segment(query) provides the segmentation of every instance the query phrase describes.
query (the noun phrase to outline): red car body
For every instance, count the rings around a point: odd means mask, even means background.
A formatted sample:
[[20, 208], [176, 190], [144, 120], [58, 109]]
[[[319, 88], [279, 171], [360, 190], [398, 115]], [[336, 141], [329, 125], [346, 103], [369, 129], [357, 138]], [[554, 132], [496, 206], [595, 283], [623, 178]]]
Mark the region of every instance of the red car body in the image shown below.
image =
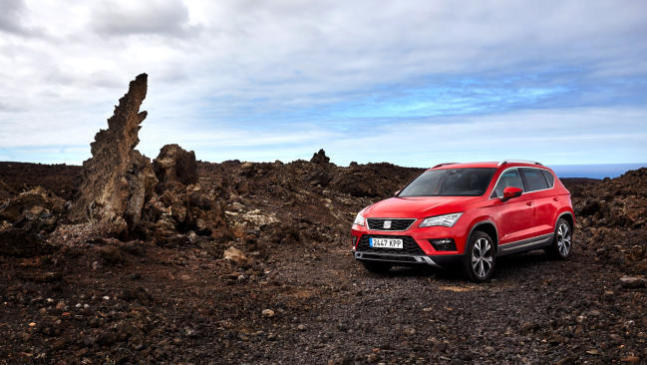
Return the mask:
[[[484, 193], [478, 196], [415, 196], [403, 197], [396, 195], [367, 207], [360, 212], [365, 220], [364, 225], [353, 224], [351, 232], [355, 258], [366, 263], [377, 262], [393, 265], [425, 264], [439, 266], [464, 259], [467, 254], [466, 247], [475, 231], [485, 232], [493, 242], [494, 256], [548, 247], [555, 242], [557, 222], [567, 221], [571, 232], [575, 221], [569, 192], [551, 169], [538, 163], [505, 161], [462, 164], [442, 164], [428, 170], [475, 168], [496, 169]], [[382, 238], [397, 237], [404, 238], [404, 250], [384, 248], [368, 248], [362, 242], [368, 237]], [[505, 191], [510, 197], [499, 196], [501, 186], [496, 187], [502, 175], [506, 174], [506, 182], [515, 172], [521, 176], [524, 184], [523, 193], [509, 186]], [[445, 215], [453, 213], [462, 213], [451, 227], [443, 226], [419, 227], [425, 218]], [[399, 223], [398, 219], [414, 219], [413, 223], [401, 230], [386, 229], [374, 226], [369, 227], [369, 222], [380, 224], [386, 220]], [[525, 174], [536, 176], [543, 175], [548, 187], [541, 189], [530, 189], [526, 183]], [[441, 240], [453, 240], [453, 244], [435, 248], [434, 242], [450, 242]], [[413, 242], [419, 249], [412, 247]]]

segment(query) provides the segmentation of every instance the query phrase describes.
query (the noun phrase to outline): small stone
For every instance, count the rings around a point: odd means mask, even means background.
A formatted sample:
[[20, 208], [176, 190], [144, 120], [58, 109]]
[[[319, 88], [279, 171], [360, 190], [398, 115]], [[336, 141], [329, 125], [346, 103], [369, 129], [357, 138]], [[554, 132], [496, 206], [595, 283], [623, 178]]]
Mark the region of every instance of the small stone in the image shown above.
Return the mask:
[[302, 324], [299, 324], [297, 327], [298, 330], [300, 331], [304, 331], [306, 330], [306, 326]]
[[224, 259], [235, 263], [239, 265], [243, 265], [247, 263], [247, 258], [244, 253], [240, 250], [232, 246], [230, 247], [224, 251], [223, 256]]
[[64, 301], [59, 301], [56, 306], [56, 310], [62, 311], [66, 309], [65, 308], [66, 306]]
[[628, 363], [638, 363], [640, 362], [640, 358], [638, 356], [634, 356], [631, 355], [621, 358], [621, 362]]
[[35, 327], [36, 325], [36, 323], [35, 322], [31, 322], [27, 325], [29, 325], [29, 327]]
[[108, 301], [106, 300], [110, 300], [110, 297], [108, 296], [103, 296], [102, 299]]
[[620, 282], [623, 288], [641, 288], [647, 286], [647, 280], [642, 277], [638, 277], [624, 276], [620, 278]]
[[275, 314], [275, 312], [273, 310], [269, 309], [265, 309], [262, 311], [262, 315], [263, 317], [267, 317], [269, 318], [274, 316]]

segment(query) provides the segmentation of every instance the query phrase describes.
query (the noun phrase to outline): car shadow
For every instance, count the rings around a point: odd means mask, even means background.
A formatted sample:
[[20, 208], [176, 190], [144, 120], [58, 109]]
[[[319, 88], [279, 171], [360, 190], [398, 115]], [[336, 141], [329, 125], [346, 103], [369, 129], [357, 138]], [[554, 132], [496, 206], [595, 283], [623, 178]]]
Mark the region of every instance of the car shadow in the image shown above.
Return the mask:
[[[509, 255], [497, 258], [495, 278], [493, 279], [502, 280], [512, 277], [516, 278], [533, 275], [533, 270], [540, 266], [555, 260], [541, 250], [533, 251]], [[380, 277], [427, 277], [450, 281], [465, 280], [462, 267], [459, 263], [442, 268], [438, 268], [424, 265], [408, 266], [396, 266], [387, 272], [379, 274], [371, 273], [369, 274]]]

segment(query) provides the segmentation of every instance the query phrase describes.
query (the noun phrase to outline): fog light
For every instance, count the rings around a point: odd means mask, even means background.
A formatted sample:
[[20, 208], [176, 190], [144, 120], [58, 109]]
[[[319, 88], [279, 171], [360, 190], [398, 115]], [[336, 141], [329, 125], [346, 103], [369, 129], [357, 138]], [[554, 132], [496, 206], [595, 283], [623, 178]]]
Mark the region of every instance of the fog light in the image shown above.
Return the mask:
[[456, 251], [456, 247], [455, 243], [453, 239], [449, 239], [445, 238], [447, 239], [432, 239], [428, 241], [432, 244], [432, 245], [436, 251]]

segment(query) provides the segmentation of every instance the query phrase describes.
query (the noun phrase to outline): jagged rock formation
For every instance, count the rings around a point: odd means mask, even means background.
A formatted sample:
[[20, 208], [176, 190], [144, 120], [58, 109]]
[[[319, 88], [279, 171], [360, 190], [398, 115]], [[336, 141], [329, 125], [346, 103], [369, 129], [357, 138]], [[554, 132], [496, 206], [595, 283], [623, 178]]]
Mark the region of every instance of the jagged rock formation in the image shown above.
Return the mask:
[[149, 159], [134, 149], [139, 142], [138, 135], [140, 125], [147, 114], [138, 110], [146, 95], [147, 87], [147, 74], [142, 74], [130, 83], [128, 92], [119, 101], [119, 105], [115, 107], [114, 115], [108, 121], [109, 128], [98, 132], [91, 146], [92, 157], [84, 162], [80, 195], [71, 212], [71, 219], [78, 221], [90, 221], [108, 228], [109, 232], [116, 235], [123, 234], [131, 230], [139, 224], [144, 204], [153, 194], [157, 179]]
[[89, 222], [94, 233], [99, 236], [137, 237], [151, 240], [161, 245], [195, 243], [196, 237], [205, 239], [216, 238], [226, 230], [222, 206], [208, 193], [203, 191], [198, 181], [197, 164], [194, 151], [187, 151], [175, 144], [164, 146], [156, 159], [152, 162], [136, 150], [140, 125], [147, 114], [138, 110], [146, 95], [146, 74], [141, 74], [132, 82], [126, 95], [120, 99], [113, 116], [108, 120], [109, 129], [98, 132], [92, 145], [92, 157], [83, 164], [82, 182], [79, 196], [72, 209], [70, 216], [74, 222]]
[[310, 162], [318, 164], [325, 164], [329, 163], [330, 159], [327, 155], [326, 157], [325, 151], [321, 148], [318, 152], [314, 153], [312, 158], [311, 158]]

